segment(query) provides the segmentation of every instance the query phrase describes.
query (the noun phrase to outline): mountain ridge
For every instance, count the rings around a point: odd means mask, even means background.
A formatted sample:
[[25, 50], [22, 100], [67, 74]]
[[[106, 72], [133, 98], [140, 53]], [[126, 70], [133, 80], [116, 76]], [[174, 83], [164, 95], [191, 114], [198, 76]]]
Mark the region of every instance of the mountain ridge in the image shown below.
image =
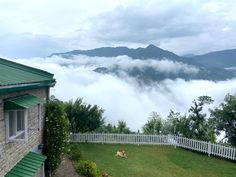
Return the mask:
[[209, 52], [205, 54], [200, 55], [196, 55], [192, 57], [188, 57], [197, 63], [202, 65], [206, 65], [214, 67], [223, 68], [231, 67], [236, 66], [236, 49], [228, 49], [224, 50], [221, 50], [217, 51]]
[[166, 57], [173, 58], [181, 60], [182, 57], [179, 56], [174, 53], [167, 50], [164, 50], [152, 44], [151, 44], [144, 48], [141, 47], [137, 48], [130, 48], [122, 46], [120, 47], [102, 47], [93, 49], [85, 50], [73, 50], [68, 52], [60, 53], [54, 53], [49, 56], [50, 57], [57, 55], [67, 58], [67, 57], [71, 57], [74, 55], [85, 55], [93, 57], [93, 56], [104, 57], [115, 57], [123, 55], [126, 55], [134, 59], [138, 59], [136, 58], [143, 59], [139, 57], [142, 56], [144, 57], [142, 58], [162, 58]]
[[[236, 77], [236, 73], [234, 71], [230, 71], [221, 66], [220, 64], [216, 65], [212, 59], [207, 63], [203, 63], [204, 59], [198, 59], [202, 56], [182, 57], [174, 53], [167, 50], [162, 49], [152, 44], [151, 44], [144, 48], [141, 47], [134, 49], [126, 47], [105, 47], [97, 48], [89, 50], [75, 50], [63, 53], [55, 53], [50, 56], [60, 56], [66, 58], [72, 58], [78, 55], [83, 55], [91, 57], [117, 57], [123, 55], [125, 55], [133, 59], [137, 59], [144, 60], [148, 59], [159, 60], [168, 60], [185, 64], [199, 68], [199, 73], [195, 74], [178, 73], [178, 75], [168, 73], [164, 73], [160, 71], [156, 71], [153, 67], [148, 67], [140, 69], [141, 68], [133, 68], [128, 71], [128, 75], [139, 79], [145, 82], [159, 81], [167, 78], [174, 79], [178, 78], [182, 78], [186, 80], [195, 79], [211, 80], [215, 81], [224, 80]], [[93, 70], [96, 72], [104, 74], [112, 73], [113, 74], [119, 75], [121, 68], [108, 68], [102, 66]], [[222, 59], [218, 59], [223, 63]], [[236, 61], [235, 64], [236, 67]]]

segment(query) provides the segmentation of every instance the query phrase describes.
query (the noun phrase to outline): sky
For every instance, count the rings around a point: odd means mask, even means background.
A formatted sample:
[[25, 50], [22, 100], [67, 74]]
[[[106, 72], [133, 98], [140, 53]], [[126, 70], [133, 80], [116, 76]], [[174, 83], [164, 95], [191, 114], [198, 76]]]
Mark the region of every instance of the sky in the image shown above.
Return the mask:
[[141, 0], [57, 0], [0, 0], [0, 57], [17, 58], [45, 57], [56, 52], [62, 52], [77, 49], [90, 49], [105, 46], [127, 46], [133, 48], [146, 46], [149, 44], [153, 44], [164, 49], [172, 51], [180, 55], [191, 54], [200, 54], [212, 51], [232, 48], [236, 48], [236, 12], [235, 14], [236, 2], [233, 0], [219, 0], [215, 1], [207, 0], [149, 0], [145, 1]]

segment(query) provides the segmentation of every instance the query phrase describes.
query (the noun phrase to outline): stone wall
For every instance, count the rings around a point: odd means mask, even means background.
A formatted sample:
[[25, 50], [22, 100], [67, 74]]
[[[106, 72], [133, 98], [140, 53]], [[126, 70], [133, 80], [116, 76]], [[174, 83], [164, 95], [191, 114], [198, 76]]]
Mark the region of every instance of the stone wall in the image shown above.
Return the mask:
[[[35, 89], [26, 91], [10, 93], [8, 94], [0, 95], [0, 177], [4, 176], [11, 168], [15, 166], [15, 164], [27, 154], [32, 148], [41, 143], [42, 139], [42, 128], [40, 132], [38, 129], [38, 110], [37, 106], [30, 108], [28, 114], [28, 142], [14, 142], [6, 143], [6, 139], [4, 113], [4, 107], [3, 100], [7, 98], [13, 97], [26, 94], [31, 94], [35, 96], [39, 97], [45, 100], [46, 101], [49, 93], [47, 88], [43, 88], [39, 89]], [[43, 120], [45, 112], [45, 105], [44, 103], [41, 107], [41, 125], [43, 124]]]

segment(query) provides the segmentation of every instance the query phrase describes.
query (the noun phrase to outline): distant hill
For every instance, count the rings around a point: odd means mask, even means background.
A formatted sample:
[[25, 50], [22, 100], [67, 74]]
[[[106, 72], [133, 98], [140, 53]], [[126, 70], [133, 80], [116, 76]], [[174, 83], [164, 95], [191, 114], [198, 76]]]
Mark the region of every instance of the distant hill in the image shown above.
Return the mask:
[[183, 61], [182, 60], [182, 58], [172, 52], [165, 50], [162, 49], [151, 44], [145, 48], [129, 49], [131, 48], [123, 47], [106, 47], [98, 48], [90, 50], [75, 50], [63, 53], [55, 53], [50, 56], [56, 55], [68, 58], [72, 57], [74, 55], [84, 55], [94, 57], [94, 56], [101, 57], [115, 57], [119, 56], [126, 55], [134, 59], [144, 59], [151, 58], [160, 59], [167, 58], [171, 60]]
[[188, 58], [196, 56], [197, 55], [191, 54], [184, 54], [186, 55], [182, 55], [182, 57], [188, 57]]
[[226, 50], [211, 52], [206, 54], [194, 56], [189, 57], [189, 59], [194, 61], [195, 62], [204, 66], [214, 67], [219, 68], [223, 68], [236, 67], [236, 49], [228, 49], [230, 50]]
[[[135, 78], [141, 82], [148, 83], [155, 81], [160, 81], [166, 79], [172, 79], [181, 78], [186, 80], [195, 79], [200, 79], [218, 81], [232, 78], [236, 76], [236, 72], [235, 74], [234, 71], [226, 70], [225, 67], [230, 67], [233, 62], [236, 67], [236, 60], [233, 59], [234, 53], [236, 54], [236, 50], [234, 51], [223, 51], [219, 53], [219, 57], [217, 52], [209, 53], [205, 55], [198, 56], [184, 57], [179, 56], [172, 52], [162, 49], [151, 44], [144, 48], [140, 48], [132, 49], [125, 47], [106, 47], [98, 48], [90, 50], [75, 50], [63, 53], [55, 53], [50, 56], [60, 56], [66, 58], [72, 58], [77, 55], [84, 55], [92, 57], [115, 57], [124, 55], [128, 56], [133, 59], [139, 59], [144, 60], [148, 59], [161, 60], [167, 59], [171, 61], [183, 63], [198, 68], [199, 72], [196, 74], [180, 72], [176, 74], [177, 73], [165, 73], [156, 70], [152, 67], [146, 67], [141, 69], [136, 67], [126, 71], [128, 75]], [[104, 73], [110, 73], [118, 75], [122, 72], [120, 67], [114, 68], [99, 67], [94, 70], [95, 72]], [[229, 58], [222, 68], [222, 64], [226, 60], [223, 58]], [[213, 61], [215, 57], [217, 62]]]

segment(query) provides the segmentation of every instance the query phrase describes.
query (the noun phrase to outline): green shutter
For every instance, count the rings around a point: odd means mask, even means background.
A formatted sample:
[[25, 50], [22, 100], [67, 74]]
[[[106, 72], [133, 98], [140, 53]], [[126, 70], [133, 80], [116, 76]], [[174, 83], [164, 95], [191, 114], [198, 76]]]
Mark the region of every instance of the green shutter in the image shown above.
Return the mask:
[[4, 177], [33, 177], [39, 169], [40, 169], [47, 157], [37, 153], [33, 152], [29, 152], [26, 156], [17, 163]]
[[22, 109], [26, 109], [34, 106], [41, 103], [45, 103], [43, 102], [45, 101], [40, 98], [32, 95], [24, 95], [22, 96], [21, 96], [9, 99], [10, 100], [5, 101], [4, 106], [4, 110], [11, 110]]

